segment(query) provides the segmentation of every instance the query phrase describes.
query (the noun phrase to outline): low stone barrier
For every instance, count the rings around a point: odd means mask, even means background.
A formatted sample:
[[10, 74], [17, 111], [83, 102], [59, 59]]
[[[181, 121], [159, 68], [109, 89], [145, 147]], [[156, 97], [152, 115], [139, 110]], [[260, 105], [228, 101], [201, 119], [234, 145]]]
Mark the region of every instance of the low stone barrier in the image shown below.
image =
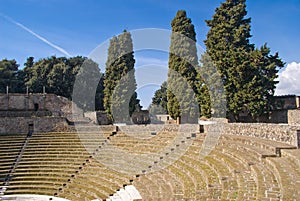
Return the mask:
[[183, 124], [179, 125], [175, 124], [150, 124], [146, 125], [134, 125], [118, 126], [119, 130], [123, 132], [133, 133], [137, 133], [148, 132], [148, 133], [155, 132], [188, 132], [190, 133], [199, 132], [199, 125], [197, 124]]
[[[222, 124], [222, 133], [232, 135], [236, 135], [247, 136], [251, 137], [267, 139], [279, 142], [282, 142], [287, 143], [292, 145], [296, 145], [296, 136], [297, 130], [300, 130], [300, 126], [294, 126], [286, 124], [280, 124], [258, 123], [224, 123], [226, 124]], [[206, 131], [210, 129], [212, 128], [210, 127], [216, 127], [221, 126], [218, 124], [214, 124], [210, 125], [204, 125], [204, 130]]]

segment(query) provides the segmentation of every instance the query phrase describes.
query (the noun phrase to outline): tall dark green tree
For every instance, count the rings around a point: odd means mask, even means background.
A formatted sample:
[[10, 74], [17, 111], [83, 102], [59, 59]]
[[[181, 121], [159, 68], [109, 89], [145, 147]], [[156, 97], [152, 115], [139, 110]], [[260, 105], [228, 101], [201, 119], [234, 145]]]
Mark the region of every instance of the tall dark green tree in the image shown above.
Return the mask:
[[34, 57], [28, 57], [25, 63], [24, 62], [24, 67], [23, 69], [19, 69], [17, 73], [17, 81], [18, 79], [16, 90], [17, 93], [25, 93], [26, 91], [26, 81], [27, 83], [30, 79], [32, 75], [31, 74], [31, 67], [33, 66], [34, 62]]
[[95, 110], [100, 111], [104, 111], [104, 105], [103, 101], [104, 97], [104, 75], [105, 74], [101, 73], [99, 83], [96, 90], [95, 105]]
[[73, 101], [81, 108], [85, 111], [94, 111], [103, 108], [102, 101], [100, 100], [103, 96], [103, 87], [102, 82], [103, 78], [101, 74], [97, 63], [90, 59], [85, 59], [84, 63], [81, 66], [76, 77], [76, 78], [72, 95]]
[[152, 98], [152, 102], [150, 106], [149, 110], [151, 114], [167, 114], [168, 109], [167, 108], [167, 102], [168, 104], [167, 95], [167, 82], [163, 82], [160, 88], [161, 89], [156, 90], [154, 94], [154, 97]]
[[271, 107], [276, 86], [279, 82], [275, 79], [278, 77], [278, 69], [284, 67], [284, 63], [279, 57], [278, 52], [273, 55], [270, 54], [270, 48], [265, 44], [259, 49], [255, 49], [251, 54], [251, 64], [256, 71], [254, 76], [252, 82], [249, 82], [248, 91], [248, 96], [247, 98], [249, 101], [246, 106], [249, 113], [253, 118], [255, 120], [260, 116], [268, 114]]
[[[168, 87], [167, 95], [168, 101], [168, 113], [174, 118], [186, 116], [181, 120], [188, 122], [196, 122], [200, 112], [201, 115], [208, 115], [205, 110], [201, 110], [201, 106], [204, 102], [202, 91], [203, 81], [196, 70], [198, 67], [198, 61], [196, 45], [196, 34], [190, 18], [187, 18], [186, 12], [183, 10], [179, 10], [176, 14], [175, 18], [171, 21], [172, 30], [169, 60]], [[196, 107], [194, 104], [196, 98]]]
[[203, 87], [203, 94], [205, 94], [203, 97], [207, 99], [206, 102], [210, 103], [210, 105], [206, 104], [204, 104], [205, 108], [203, 108], [211, 112], [213, 117], [225, 117], [226, 113], [226, 98], [224, 90], [223, 81], [222, 83], [221, 77], [216, 67], [215, 67], [213, 62], [209, 56], [205, 51], [201, 56], [200, 63], [201, 68], [200, 69], [201, 75], [205, 82], [205, 84]]
[[133, 46], [132, 41], [131, 34], [125, 30], [120, 36], [114, 37], [110, 40], [110, 45], [108, 51], [108, 56], [106, 64], [106, 69], [104, 81], [104, 107], [108, 114], [113, 118], [115, 122], [125, 122], [129, 121], [129, 118], [134, 111], [139, 102], [137, 98], [136, 89], [136, 85], [134, 65], [135, 62], [133, 53]]
[[4, 60], [0, 61], [0, 93], [6, 93], [6, 89], [8, 85], [9, 89], [9, 92], [16, 92], [17, 90], [18, 81], [17, 76], [18, 68], [19, 66], [15, 60], [11, 60], [3, 59]]
[[117, 65], [119, 58], [119, 49], [118, 38], [114, 36], [110, 41], [110, 44], [108, 50], [108, 55], [106, 63], [106, 67], [104, 81], [104, 98], [103, 100], [104, 104], [104, 108], [108, 115], [112, 116], [111, 103], [112, 94], [117, 82], [120, 78], [120, 75], [118, 78], [117, 72], [114, 70], [117, 69]]
[[[264, 112], [258, 110], [263, 110], [265, 103], [259, 102], [252, 97], [257, 96], [259, 89], [263, 94], [264, 87], [258, 87], [258, 82], [263, 66], [251, 61], [253, 61], [252, 57], [255, 56], [255, 45], [250, 43], [251, 33], [250, 35], [251, 25], [250, 27], [251, 19], [246, 17], [247, 13], [245, 0], [227, 0], [217, 8], [211, 20], [206, 21], [210, 29], [207, 35], [207, 39], [205, 42], [207, 48], [207, 52], [216, 66], [223, 80], [227, 102], [228, 117], [237, 121], [240, 112], [251, 105], [251, 114], [255, 115]], [[272, 60], [276, 63], [273, 68], [279, 67], [280, 63], [279, 60]], [[267, 102], [267, 97], [264, 96], [260, 97], [260, 101]]]

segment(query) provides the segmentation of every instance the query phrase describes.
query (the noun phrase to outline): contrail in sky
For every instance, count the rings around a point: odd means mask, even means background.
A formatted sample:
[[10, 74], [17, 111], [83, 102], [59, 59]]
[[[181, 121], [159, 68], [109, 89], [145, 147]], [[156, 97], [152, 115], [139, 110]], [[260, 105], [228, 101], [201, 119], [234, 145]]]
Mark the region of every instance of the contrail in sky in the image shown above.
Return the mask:
[[0, 15], [10, 22], [18, 26], [28, 32], [42, 41], [55, 49], [68, 56], [71, 57], [72, 55], [67, 52], [67, 51], [60, 47], [52, 43], [43, 37], [33, 31], [22, 24], [18, 22], [17, 22], [11, 18], [7, 16], [2, 13], [0, 13]]

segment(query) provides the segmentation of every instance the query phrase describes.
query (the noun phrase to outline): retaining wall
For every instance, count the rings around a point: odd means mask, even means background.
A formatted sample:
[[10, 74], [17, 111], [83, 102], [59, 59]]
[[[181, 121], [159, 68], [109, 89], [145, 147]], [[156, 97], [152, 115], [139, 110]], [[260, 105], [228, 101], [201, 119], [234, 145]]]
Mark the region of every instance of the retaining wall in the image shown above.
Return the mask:
[[59, 125], [64, 125], [66, 128], [68, 125], [65, 118], [61, 117], [50, 117], [36, 118], [16, 117], [3, 117], [5, 118], [0, 118], [0, 133], [14, 134], [23, 133], [27, 133], [29, 129], [29, 124], [33, 124], [34, 133], [35, 132], [50, 132], [55, 131], [56, 126]]
[[292, 145], [296, 145], [296, 134], [297, 130], [300, 130], [300, 126], [294, 125], [294, 126], [286, 124], [279, 124], [259, 123], [226, 123], [221, 125], [219, 124], [208, 125], [204, 125], [204, 129], [206, 133], [207, 132], [213, 127], [222, 127], [223, 129], [221, 132], [225, 134], [234, 135], [239, 135], [252, 137], [259, 138], [267, 139], [275, 141], [287, 143]]

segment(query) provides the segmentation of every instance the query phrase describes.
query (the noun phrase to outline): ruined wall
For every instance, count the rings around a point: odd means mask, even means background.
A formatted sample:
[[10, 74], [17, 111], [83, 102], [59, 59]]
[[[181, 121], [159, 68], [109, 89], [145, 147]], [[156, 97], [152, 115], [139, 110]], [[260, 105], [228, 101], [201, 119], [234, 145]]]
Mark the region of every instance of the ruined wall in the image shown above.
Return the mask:
[[53, 131], [59, 127], [62, 128], [68, 128], [68, 122], [80, 122], [84, 121], [87, 122], [90, 120], [83, 117], [83, 111], [65, 97], [58, 96], [54, 94], [0, 94], [0, 133], [27, 133], [28, 131], [29, 122], [32, 122], [34, 126], [34, 132], [49, 132]]
[[8, 94], [10, 95], [5, 94], [1, 94], [0, 97], [0, 110], [34, 110], [35, 108], [35, 104], [38, 104], [38, 110], [45, 110], [46, 96], [47, 95], [39, 94], [27, 94], [29, 95], [21, 94]]
[[[66, 117], [70, 121], [84, 121], [83, 115], [83, 111], [74, 104], [71, 101], [64, 97], [53, 94], [7, 94], [0, 94], [0, 111], [4, 112], [5, 111], [17, 112], [22, 111], [23, 113], [27, 111], [51, 111], [51, 116], [58, 117]], [[10, 115], [13, 116], [13, 114]], [[29, 115], [24, 115], [27, 116]]]
[[3, 118], [0, 118], [0, 133], [16, 134], [21, 133], [27, 133], [29, 129], [29, 124], [33, 124], [34, 132], [51, 132], [55, 130], [56, 125], [64, 125], [67, 127], [68, 125], [65, 118], [61, 117], [52, 117], [36, 118], [16, 117], [13, 118], [7, 117]]

